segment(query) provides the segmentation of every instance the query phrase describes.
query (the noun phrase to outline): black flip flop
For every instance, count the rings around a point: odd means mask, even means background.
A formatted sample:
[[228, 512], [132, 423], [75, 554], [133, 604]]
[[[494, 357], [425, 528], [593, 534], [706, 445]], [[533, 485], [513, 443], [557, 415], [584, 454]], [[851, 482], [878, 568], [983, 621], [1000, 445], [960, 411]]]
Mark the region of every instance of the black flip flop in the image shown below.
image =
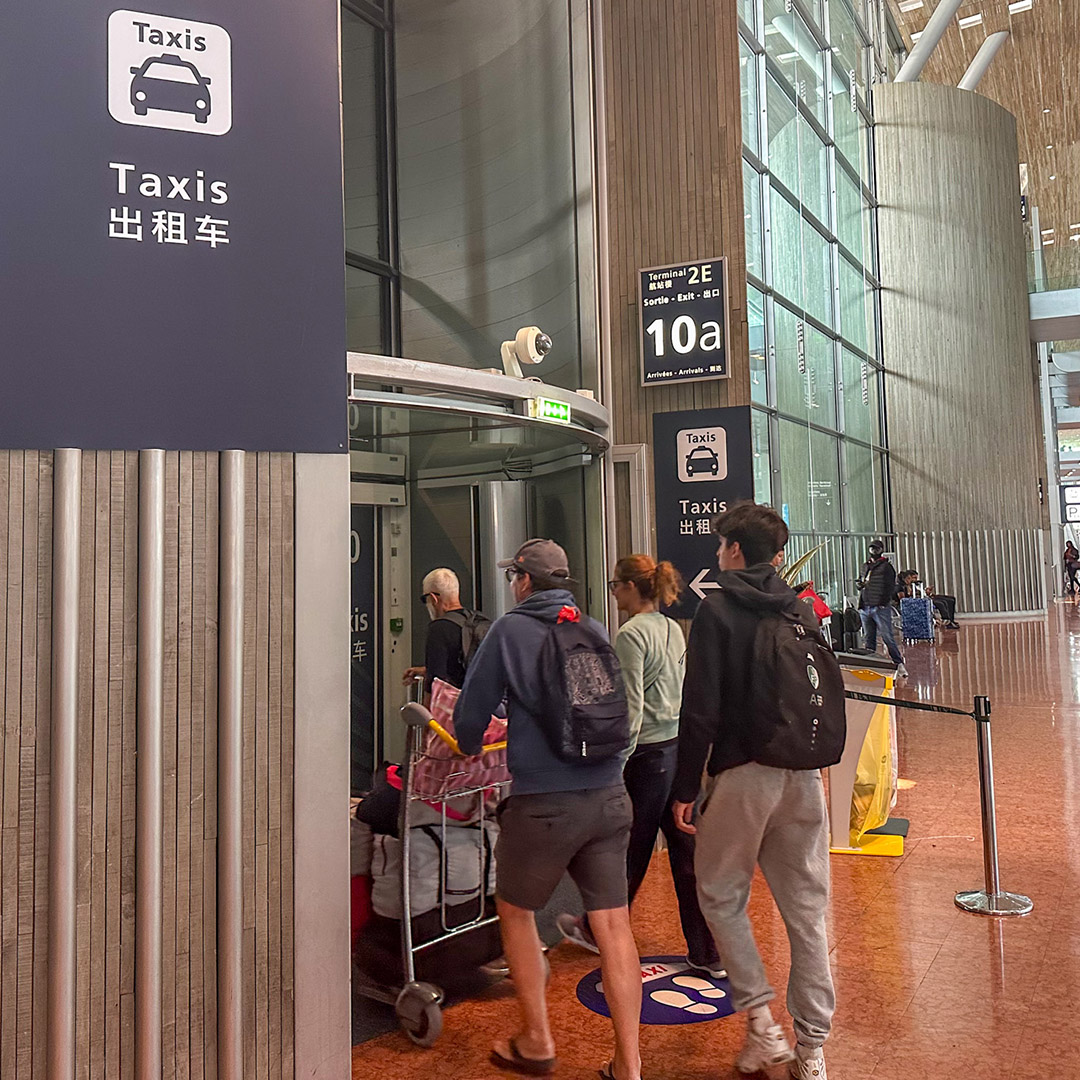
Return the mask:
[[557, 1058], [539, 1059], [524, 1058], [517, 1049], [516, 1040], [511, 1039], [508, 1044], [512, 1055], [507, 1058], [493, 1049], [491, 1053], [491, 1062], [498, 1067], [529, 1076], [546, 1076], [554, 1072], [557, 1066]]

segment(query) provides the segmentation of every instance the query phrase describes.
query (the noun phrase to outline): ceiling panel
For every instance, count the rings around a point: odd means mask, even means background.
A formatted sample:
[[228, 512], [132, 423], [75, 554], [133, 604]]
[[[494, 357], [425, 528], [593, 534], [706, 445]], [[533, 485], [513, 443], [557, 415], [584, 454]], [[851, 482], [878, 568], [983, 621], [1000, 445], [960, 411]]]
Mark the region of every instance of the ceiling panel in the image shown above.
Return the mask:
[[[921, 80], [956, 85], [987, 35], [1004, 29], [1011, 32], [977, 90], [999, 103], [1017, 117], [1020, 161], [1027, 164], [1029, 205], [1039, 206], [1040, 225], [1059, 248], [1080, 248], [1080, 241], [1069, 244], [1069, 234], [1080, 236], [1080, 229], [1069, 230], [1071, 224], [1080, 224], [1080, 168], [1078, 88], [1080, 81], [1080, 0], [1031, 0], [1031, 9], [1010, 11], [1010, 0], [969, 0], [961, 8], [922, 73]], [[918, 0], [888, 0], [908, 47], [912, 45], [911, 34], [923, 31], [938, 0], [923, 0], [921, 6], [912, 7]], [[982, 22], [961, 30], [959, 21], [981, 13]], [[1067, 252], [1075, 260], [1079, 257], [1075, 251]], [[1054, 275], [1048, 258], [1048, 275]]]

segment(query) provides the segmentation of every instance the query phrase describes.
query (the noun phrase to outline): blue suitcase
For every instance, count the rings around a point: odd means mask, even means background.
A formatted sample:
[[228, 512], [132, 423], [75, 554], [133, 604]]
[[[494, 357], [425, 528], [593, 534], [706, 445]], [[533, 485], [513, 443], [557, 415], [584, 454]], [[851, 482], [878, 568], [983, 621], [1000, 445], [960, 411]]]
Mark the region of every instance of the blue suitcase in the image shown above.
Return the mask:
[[932, 599], [926, 597], [902, 598], [900, 603], [902, 630], [905, 641], [935, 641]]

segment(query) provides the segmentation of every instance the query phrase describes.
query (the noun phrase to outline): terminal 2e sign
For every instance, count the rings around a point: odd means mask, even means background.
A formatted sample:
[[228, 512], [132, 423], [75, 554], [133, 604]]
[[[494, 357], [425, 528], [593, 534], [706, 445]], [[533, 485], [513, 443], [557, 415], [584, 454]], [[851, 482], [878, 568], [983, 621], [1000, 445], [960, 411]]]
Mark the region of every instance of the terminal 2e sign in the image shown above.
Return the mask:
[[0, 177], [0, 348], [5, 358], [0, 396], [0, 448], [228, 449], [334, 452], [344, 450], [344, 300], [337, 0], [166, 0], [147, 12], [96, 0], [12, 0], [0, 16], [0, 138], [8, 150]]
[[641, 382], [643, 386], [727, 378], [730, 374], [728, 351], [729, 330], [727, 260], [722, 258], [643, 269], [639, 271], [639, 311], [641, 330]]

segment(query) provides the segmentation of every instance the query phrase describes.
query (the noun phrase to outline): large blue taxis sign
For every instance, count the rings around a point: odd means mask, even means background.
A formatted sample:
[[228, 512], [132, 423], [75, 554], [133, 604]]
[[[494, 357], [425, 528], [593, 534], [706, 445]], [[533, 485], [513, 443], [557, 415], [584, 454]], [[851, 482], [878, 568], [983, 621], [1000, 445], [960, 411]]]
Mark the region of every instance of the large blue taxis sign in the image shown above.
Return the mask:
[[726, 257], [639, 270], [639, 311], [641, 330], [641, 382], [642, 386], [726, 378], [730, 375], [728, 353], [729, 325]]
[[11, 448], [141, 449], [342, 451], [345, 443], [344, 289], [337, 0], [162, 0], [147, 11], [98, 0], [11, 0], [0, 9], [0, 142], [6, 148], [0, 178], [0, 345], [4, 358], [0, 388], [0, 447]]

